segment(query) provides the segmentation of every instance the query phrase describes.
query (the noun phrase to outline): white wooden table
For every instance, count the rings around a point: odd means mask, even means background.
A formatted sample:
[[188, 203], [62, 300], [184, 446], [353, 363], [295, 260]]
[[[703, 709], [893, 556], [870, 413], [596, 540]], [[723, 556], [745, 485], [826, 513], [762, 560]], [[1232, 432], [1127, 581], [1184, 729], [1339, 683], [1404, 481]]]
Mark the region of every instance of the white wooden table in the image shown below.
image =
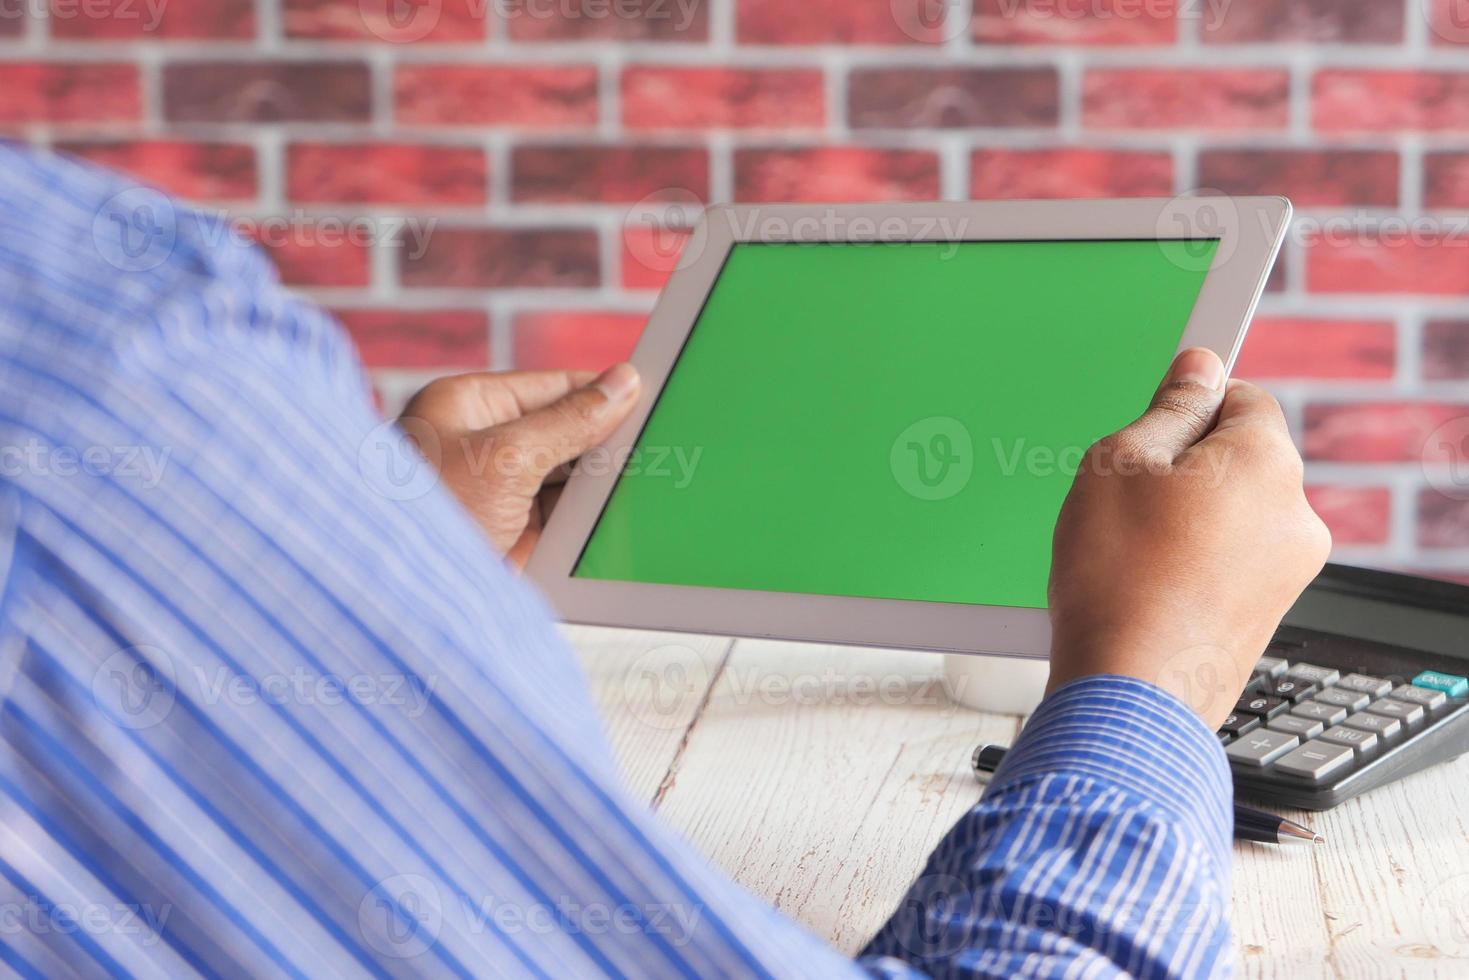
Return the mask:
[[[976, 743], [1013, 741], [1021, 718], [977, 713], [950, 702], [938, 655], [854, 649], [567, 626], [566, 633], [581, 656], [626, 776], [635, 791], [732, 877], [845, 952], [856, 952], [888, 916], [938, 840], [981, 794], [967, 761]], [[1328, 839], [1325, 847], [1299, 848], [1236, 844], [1234, 917], [1242, 975], [1262, 977], [1469, 977], [1469, 762], [1468, 755], [1321, 814], [1286, 814], [1306, 820]]]

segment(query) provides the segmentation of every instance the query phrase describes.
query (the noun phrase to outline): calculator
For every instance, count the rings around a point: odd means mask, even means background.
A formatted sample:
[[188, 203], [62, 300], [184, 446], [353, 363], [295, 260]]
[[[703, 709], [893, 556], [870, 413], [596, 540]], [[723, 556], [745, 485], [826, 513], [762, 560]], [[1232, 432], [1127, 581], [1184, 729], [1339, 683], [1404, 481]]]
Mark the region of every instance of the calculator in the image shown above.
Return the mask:
[[1469, 750], [1469, 587], [1422, 577], [1329, 564], [1288, 613], [1231, 714], [1218, 731], [1240, 799], [1319, 811]]

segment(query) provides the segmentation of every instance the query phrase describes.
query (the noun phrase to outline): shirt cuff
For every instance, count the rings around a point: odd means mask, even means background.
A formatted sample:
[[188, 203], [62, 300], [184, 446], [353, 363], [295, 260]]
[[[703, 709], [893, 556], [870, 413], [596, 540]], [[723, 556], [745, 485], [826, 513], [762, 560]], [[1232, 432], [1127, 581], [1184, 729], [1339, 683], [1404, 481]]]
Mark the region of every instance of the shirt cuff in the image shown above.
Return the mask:
[[1137, 678], [1106, 674], [1080, 678], [1051, 693], [1038, 707], [990, 780], [984, 799], [994, 798], [1044, 775], [1068, 773], [1111, 786], [1130, 797], [1157, 807], [1188, 828], [1227, 866], [1233, 825], [1233, 786], [1228, 763], [1218, 738], [1189, 707], [1161, 688]]

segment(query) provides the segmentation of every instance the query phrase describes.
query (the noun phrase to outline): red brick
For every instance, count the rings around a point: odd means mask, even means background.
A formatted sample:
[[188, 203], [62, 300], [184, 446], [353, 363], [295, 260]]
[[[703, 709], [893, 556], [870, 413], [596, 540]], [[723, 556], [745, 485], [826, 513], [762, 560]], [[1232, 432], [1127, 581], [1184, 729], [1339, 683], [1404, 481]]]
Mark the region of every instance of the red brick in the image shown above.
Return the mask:
[[370, 116], [370, 73], [365, 63], [334, 61], [276, 62], [210, 61], [167, 64], [163, 70], [164, 115], [170, 122], [365, 122]]
[[295, 143], [287, 151], [287, 195], [291, 201], [313, 203], [387, 203], [429, 205], [482, 205], [487, 199], [487, 161], [480, 148], [432, 145]]
[[1317, 403], [1306, 406], [1304, 418], [1304, 455], [1308, 460], [1359, 463], [1422, 462], [1429, 437], [1443, 423], [1469, 415], [1469, 405], [1437, 402], [1375, 401], [1350, 403]]
[[472, 310], [353, 309], [333, 311], [355, 341], [365, 366], [369, 368], [425, 369], [432, 368], [484, 369], [491, 365], [489, 317], [484, 311]]
[[1385, 544], [1388, 540], [1391, 520], [1391, 493], [1387, 487], [1307, 486], [1305, 490], [1309, 504], [1330, 529], [1334, 545], [1341, 546]]
[[1424, 326], [1421, 360], [1423, 377], [1429, 380], [1450, 380], [1469, 379], [1469, 320], [1430, 320]]
[[485, 0], [418, 0], [410, 9], [396, 7], [400, 0], [285, 0], [282, 21], [286, 37], [305, 39], [364, 41], [384, 41], [398, 44], [475, 41], [487, 37], [488, 12], [493, 9]]
[[1309, 291], [1324, 293], [1417, 293], [1439, 295], [1469, 295], [1469, 235], [1459, 230], [1441, 231], [1411, 230], [1406, 225], [1389, 233], [1361, 233], [1344, 230], [1308, 239], [1306, 253], [1306, 278]]
[[933, 4], [928, 0], [892, 0], [888, 2], [853, 3], [848, 0], [812, 0], [802, 3], [790, 3], [783, 0], [738, 0], [736, 11], [736, 33], [739, 43], [772, 45], [847, 44], [895, 45], [940, 42], [949, 26], [942, 18], [957, 16], [953, 4]]
[[938, 156], [930, 151], [841, 147], [785, 149], [742, 149], [734, 154], [736, 201], [787, 202], [934, 200], [940, 196]]
[[631, 129], [750, 128], [764, 129], [821, 128], [825, 118], [823, 80], [820, 69], [753, 69], [644, 66], [626, 68], [621, 79], [622, 123]]
[[1258, 379], [1301, 378], [1332, 380], [1385, 380], [1393, 377], [1395, 365], [1395, 326], [1390, 320], [1334, 320], [1278, 317], [1256, 317], [1241, 351], [1236, 370], [1239, 376]]
[[1068, 147], [1037, 149], [987, 149], [975, 151], [971, 156], [970, 196], [978, 199], [1061, 198], [1152, 196], [1170, 196], [1173, 192], [1173, 165], [1169, 152], [1106, 150]]
[[600, 371], [629, 357], [646, 320], [645, 315], [610, 312], [549, 311], [521, 314], [513, 321], [514, 365], [521, 369], [579, 369]]
[[1469, 208], [1469, 153], [1453, 153], [1444, 152], [1426, 154], [1424, 160], [1424, 202], [1427, 207], [1459, 209]]
[[1197, 185], [1237, 195], [1285, 195], [1298, 207], [1369, 206], [1394, 206], [1398, 202], [1399, 162], [1395, 151], [1286, 149], [1259, 150], [1243, 149], [1211, 149], [1199, 153]]
[[229, 143], [202, 143], [162, 140], [79, 142], [59, 142], [56, 148], [106, 167], [127, 172], [176, 196], [207, 201], [254, 199], [257, 194], [257, 169], [254, 149], [249, 145]]
[[136, 121], [141, 113], [140, 85], [137, 67], [130, 65], [95, 63], [64, 64], [33, 62], [10, 62], [3, 64], [4, 96], [0, 100], [0, 124], [42, 122], [56, 123]]
[[53, 38], [69, 40], [133, 40], [252, 39], [256, 31], [253, 0], [215, 0], [180, 3], [175, 0], [74, 0], [50, 0], [49, 30]]
[[1083, 115], [1085, 126], [1098, 129], [1178, 129], [1219, 131], [1282, 129], [1288, 124], [1289, 78], [1285, 70], [1242, 68], [1201, 69], [1143, 68], [1139, 69], [1094, 69], [1087, 72], [1083, 81]]
[[1469, 131], [1469, 73], [1421, 71], [1327, 69], [1318, 72], [1313, 79], [1312, 111], [1314, 128], [1326, 132], [1449, 131]]
[[849, 78], [847, 111], [850, 125], [857, 128], [893, 128], [1054, 127], [1058, 121], [1058, 76], [1052, 68], [900, 68], [855, 68]]
[[708, 0], [564, 0], [550, 4], [542, 0], [500, 0], [499, 6], [511, 39], [524, 42], [593, 40], [602, 41], [648, 41], [698, 43], [708, 40]]
[[1165, 45], [1173, 43], [1177, 35], [1177, 0], [1095, 0], [1086, 4], [1063, 0], [974, 0], [972, 30], [974, 40], [983, 43], [1068, 45]]
[[701, 148], [585, 145], [517, 146], [512, 153], [512, 198], [518, 202], [579, 202], [632, 203], [651, 196], [684, 190], [705, 201], [709, 194], [709, 155]]
[[407, 287], [439, 287], [509, 289], [518, 288], [589, 288], [600, 284], [599, 242], [596, 230], [577, 228], [436, 228], [419, 256], [403, 251], [400, 268], [402, 284]]
[[629, 224], [622, 229], [621, 270], [621, 283], [623, 288], [633, 290], [657, 290], [662, 288], [668, 277], [679, 264], [683, 247], [688, 238], [689, 230]]
[[532, 129], [589, 127], [596, 124], [599, 114], [597, 69], [589, 65], [399, 65], [395, 77], [396, 120], [403, 123], [466, 126], [489, 125]]
[[1234, 43], [1290, 42], [1394, 44], [1404, 39], [1404, 4], [1388, 2], [1333, 0], [1251, 0], [1247, 3], [1225, 3], [1217, 14], [1212, 11], [1202, 19], [1202, 37], [1207, 42]]
[[303, 287], [360, 287], [370, 283], [370, 249], [365, 243], [341, 236], [329, 241], [311, 233], [294, 233], [276, 229], [260, 244], [278, 268], [282, 282], [288, 285]]
[[1418, 514], [1417, 543], [1422, 548], [1469, 548], [1469, 499], [1447, 495], [1430, 488], [1425, 488], [1419, 491], [1417, 503]]

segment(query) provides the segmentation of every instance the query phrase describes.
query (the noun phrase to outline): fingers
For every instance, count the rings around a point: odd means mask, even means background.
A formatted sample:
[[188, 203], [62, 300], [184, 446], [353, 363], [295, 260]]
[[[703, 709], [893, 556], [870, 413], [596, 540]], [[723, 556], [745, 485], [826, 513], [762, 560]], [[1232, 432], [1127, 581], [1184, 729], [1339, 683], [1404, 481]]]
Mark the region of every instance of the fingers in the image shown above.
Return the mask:
[[404, 417], [420, 418], [430, 423], [442, 434], [470, 432], [504, 423], [546, 406], [591, 382], [596, 376], [594, 371], [555, 371], [483, 372], [461, 374], [436, 379], [412, 398], [403, 411]]
[[1289, 436], [1288, 427], [1282, 410], [1277, 400], [1267, 392], [1255, 385], [1234, 379], [1228, 385], [1215, 429], [1222, 432], [1238, 428], [1258, 427], [1270, 430], [1279, 435]]
[[519, 418], [494, 427], [483, 433], [496, 449], [497, 468], [504, 467], [504, 477], [521, 493], [531, 495], [538, 491], [548, 475], [606, 439], [627, 416], [635, 403], [640, 383], [636, 370], [629, 364], [623, 363], [613, 367], [590, 383], [574, 389]]
[[1118, 446], [1140, 459], [1171, 463], [1208, 433], [1214, 424], [1224, 393], [1224, 365], [1214, 352], [1204, 348], [1189, 348], [1178, 355], [1144, 414], [1113, 437]]

